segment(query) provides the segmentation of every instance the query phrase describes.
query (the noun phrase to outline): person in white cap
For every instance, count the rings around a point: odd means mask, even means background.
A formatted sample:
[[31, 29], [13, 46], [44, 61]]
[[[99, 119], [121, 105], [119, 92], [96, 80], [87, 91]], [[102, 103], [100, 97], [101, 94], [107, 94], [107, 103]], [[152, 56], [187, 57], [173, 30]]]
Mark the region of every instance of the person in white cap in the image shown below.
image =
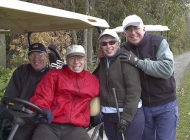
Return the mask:
[[[100, 99], [101, 101], [103, 118], [105, 131], [108, 140], [141, 140], [143, 132], [144, 126], [144, 117], [141, 100], [140, 101], [141, 91], [140, 78], [138, 70], [136, 67], [125, 63], [121, 63], [120, 58], [121, 53], [126, 50], [120, 47], [120, 40], [117, 34], [114, 30], [110, 29], [105, 29], [99, 36], [98, 41], [99, 39], [100, 46], [104, 54], [104, 57], [100, 59], [100, 63], [98, 68], [93, 72], [99, 77], [100, 83]], [[113, 97], [115, 93], [114, 90], [115, 88], [117, 99]]]
[[126, 17], [123, 21], [123, 25], [124, 35], [128, 41], [122, 47], [129, 51], [121, 53], [121, 61], [124, 62], [130, 63], [130, 64], [139, 68], [141, 80], [142, 92], [141, 96], [145, 118], [145, 126], [142, 140], [176, 140], [176, 130], [178, 122], [178, 103], [176, 99], [176, 85], [174, 75], [174, 65], [173, 54], [170, 49], [168, 42], [162, 36], [150, 34], [146, 32], [146, 29], [142, 20], [139, 16], [135, 15], [131, 15]]
[[[34, 43], [29, 46], [28, 55], [28, 57], [30, 64], [25, 64], [21, 65], [14, 71], [6, 88], [4, 95], [5, 96], [27, 100], [33, 95], [37, 85], [41, 79], [47, 72], [51, 70], [51, 68], [47, 65], [49, 60], [48, 59], [48, 54], [47, 54], [45, 46], [41, 43]], [[8, 111], [5, 106], [5, 105], [1, 104], [0, 109], [0, 120], [1, 126], [0, 126], [5, 139], [7, 139], [7, 135], [8, 136], [13, 125], [13, 117]], [[36, 126], [36, 124], [32, 124], [30, 125], [26, 125], [20, 126], [17, 130], [15, 135], [14, 136], [13, 140], [30, 140], [31, 137]]]
[[68, 66], [61, 69], [56, 69], [52, 70], [46, 74], [40, 82], [37, 87], [34, 96], [28, 100], [42, 109], [47, 113], [47, 118], [40, 118], [39, 121], [40, 122], [35, 130], [32, 140], [64, 140], [62, 139], [69, 140], [89, 140], [90, 138], [85, 129], [83, 128], [89, 126], [90, 120], [90, 101], [95, 97], [99, 96], [99, 81], [97, 77], [84, 69], [86, 61], [86, 55], [83, 46], [79, 45], [72, 45], [66, 48], [66, 61]]

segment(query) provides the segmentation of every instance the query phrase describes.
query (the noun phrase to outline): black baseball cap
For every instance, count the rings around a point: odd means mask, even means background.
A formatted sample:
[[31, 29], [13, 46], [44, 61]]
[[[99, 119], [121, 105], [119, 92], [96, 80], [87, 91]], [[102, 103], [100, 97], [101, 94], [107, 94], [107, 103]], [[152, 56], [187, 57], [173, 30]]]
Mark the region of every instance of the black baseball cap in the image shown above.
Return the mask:
[[29, 51], [28, 54], [31, 54], [29, 53], [37, 51], [41, 52], [45, 52], [46, 54], [46, 49], [42, 43], [35, 43], [33, 45], [32, 43], [29, 47]]

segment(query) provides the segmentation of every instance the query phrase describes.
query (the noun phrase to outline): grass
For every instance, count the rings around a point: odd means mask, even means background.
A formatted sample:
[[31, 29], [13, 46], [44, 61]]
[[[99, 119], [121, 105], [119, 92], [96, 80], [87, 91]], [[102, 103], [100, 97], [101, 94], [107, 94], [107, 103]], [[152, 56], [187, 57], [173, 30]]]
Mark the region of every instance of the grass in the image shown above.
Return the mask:
[[190, 70], [185, 76], [183, 80], [180, 83], [180, 85], [177, 91], [177, 96], [179, 104], [179, 122], [177, 130], [177, 139], [175, 140], [190, 140]]

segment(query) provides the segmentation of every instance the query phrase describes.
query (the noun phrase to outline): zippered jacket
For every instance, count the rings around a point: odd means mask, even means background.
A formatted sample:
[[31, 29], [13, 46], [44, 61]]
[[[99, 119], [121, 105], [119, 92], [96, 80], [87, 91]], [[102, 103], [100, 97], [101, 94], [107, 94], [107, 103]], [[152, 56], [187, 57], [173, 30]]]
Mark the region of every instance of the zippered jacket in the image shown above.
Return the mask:
[[126, 49], [131, 51], [139, 57], [139, 60], [136, 67], [140, 68], [140, 73], [142, 89], [142, 93], [141, 97], [143, 106], [156, 106], [165, 104], [173, 101], [176, 100], [176, 85], [174, 77], [174, 66], [173, 55], [166, 40], [163, 37], [156, 35], [145, 33], [145, 35], [143, 39], [138, 46], [134, 45], [129, 42], [125, 43], [123, 47]]
[[131, 122], [137, 110], [141, 94], [141, 89], [139, 71], [137, 68], [127, 63], [121, 63], [119, 55], [126, 49], [120, 49], [120, 51], [113, 57], [108, 60], [105, 57], [101, 59], [99, 66], [95, 72], [95, 74], [99, 77], [100, 83], [100, 93], [101, 105], [105, 107], [112, 107], [116, 108], [116, 105], [114, 96], [113, 92], [113, 88], [115, 88], [118, 104], [119, 108], [123, 108], [123, 111], [121, 115], [121, 118], [129, 122]]
[[49, 71], [51, 70], [48, 66], [40, 71], [36, 71], [32, 68], [31, 64], [24, 64], [20, 66], [14, 71], [12, 76], [6, 88], [6, 90], [4, 94], [4, 96], [8, 96], [17, 98], [21, 99], [28, 100], [32, 97], [35, 91], [37, 85], [45, 74]]
[[43, 109], [49, 109], [52, 113], [54, 117], [54, 119], [51, 123], [68, 124], [73, 124], [76, 126], [80, 126], [85, 127], [89, 125], [90, 119], [90, 101], [95, 97], [99, 96], [99, 81], [97, 77], [89, 72], [84, 70], [80, 73], [79, 74], [72, 71], [67, 67], [65, 68], [52, 70], [45, 75], [37, 87], [35, 94], [30, 100], [30, 102], [34, 103], [34, 104]]

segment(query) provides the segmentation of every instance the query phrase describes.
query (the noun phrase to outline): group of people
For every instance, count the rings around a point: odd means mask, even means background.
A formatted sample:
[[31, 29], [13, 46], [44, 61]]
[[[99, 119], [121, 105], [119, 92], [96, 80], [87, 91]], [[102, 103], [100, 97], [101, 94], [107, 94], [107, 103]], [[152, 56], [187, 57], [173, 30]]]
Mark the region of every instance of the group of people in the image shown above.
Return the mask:
[[40, 118], [38, 124], [33, 124], [19, 127], [14, 137], [14, 140], [59, 140], [63, 139], [76, 140], [89, 140], [90, 138], [84, 128], [88, 126], [90, 122], [90, 101], [94, 98], [100, 95], [101, 106], [101, 110], [103, 117], [105, 132], [108, 140], [176, 140], [176, 129], [178, 122], [178, 104], [176, 98], [176, 88], [174, 76], [174, 64], [173, 55], [166, 40], [160, 36], [147, 33], [142, 19], [136, 15], [130, 15], [125, 18], [122, 24], [126, 43], [122, 45], [119, 37], [115, 31], [111, 29], [105, 29], [99, 36], [98, 40], [100, 47], [98, 54], [100, 62], [93, 74], [83, 69], [86, 62], [86, 54], [84, 48], [80, 45], [72, 45], [66, 48], [66, 58], [67, 66], [61, 69], [52, 69], [47, 65], [48, 57], [45, 48], [41, 43], [36, 43], [29, 46], [29, 51], [28, 56], [30, 64], [19, 66], [13, 74], [7, 87], [4, 96], [10, 96], [28, 100], [39, 107], [46, 112], [48, 118]]

